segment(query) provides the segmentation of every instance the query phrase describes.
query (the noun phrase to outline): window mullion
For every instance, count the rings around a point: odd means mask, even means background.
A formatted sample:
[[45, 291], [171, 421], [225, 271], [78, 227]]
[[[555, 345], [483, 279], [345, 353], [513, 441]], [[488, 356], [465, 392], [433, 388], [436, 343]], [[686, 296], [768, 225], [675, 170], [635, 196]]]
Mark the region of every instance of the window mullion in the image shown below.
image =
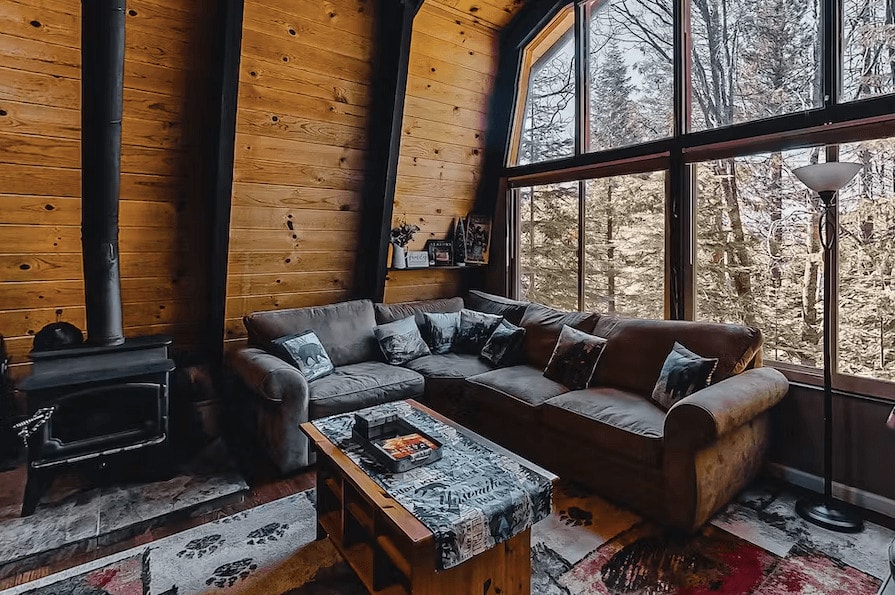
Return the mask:
[[581, 155], [589, 151], [589, 105], [588, 80], [589, 70], [587, 25], [589, 8], [588, 3], [579, 1], [575, 5], [574, 29], [575, 57], [575, 146], [575, 156]]
[[823, 14], [822, 49], [822, 70], [823, 76], [822, 85], [824, 96], [823, 107], [828, 108], [839, 103], [841, 88], [841, 81], [839, 64], [841, 53], [841, 0], [821, 0]]

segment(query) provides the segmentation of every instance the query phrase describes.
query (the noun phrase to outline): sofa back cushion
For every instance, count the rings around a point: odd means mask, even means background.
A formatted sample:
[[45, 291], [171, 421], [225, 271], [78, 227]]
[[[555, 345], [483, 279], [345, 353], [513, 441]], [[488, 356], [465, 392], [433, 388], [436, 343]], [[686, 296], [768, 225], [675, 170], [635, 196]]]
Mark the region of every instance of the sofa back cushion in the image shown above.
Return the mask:
[[255, 346], [267, 349], [273, 339], [310, 330], [314, 331], [328, 354], [334, 366], [339, 366], [366, 361], [382, 361], [382, 356], [372, 329], [376, 326], [372, 301], [368, 300], [356, 300], [322, 306], [255, 312], [244, 317], [249, 343]]
[[506, 320], [512, 324], [518, 326], [527, 307], [530, 302], [515, 300], [477, 290], [470, 290], [465, 300], [466, 308], [486, 313], [501, 315]]
[[543, 371], [551, 357], [558, 338], [564, 325], [589, 333], [599, 318], [599, 314], [584, 312], [566, 312], [554, 309], [540, 304], [530, 303], [527, 307], [521, 320], [519, 326], [525, 328], [524, 351], [526, 362], [530, 365]]
[[753, 367], [761, 365], [761, 347], [763, 338], [759, 329], [742, 325], [703, 322], [633, 319], [602, 315], [593, 329], [593, 334], [604, 337], [608, 340], [592, 382], [592, 386], [609, 386], [631, 391], [646, 397], [650, 396], [660, 374], [664, 362], [676, 342], [702, 357], [719, 359], [712, 380], [713, 384]]
[[379, 303], [375, 304], [375, 316], [377, 324], [384, 324], [400, 320], [413, 315], [418, 326], [422, 327], [424, 323], [423, 312], [458, 312], [464, 308], [464, 300], [460, 297], [413, 301], [387, 304]]

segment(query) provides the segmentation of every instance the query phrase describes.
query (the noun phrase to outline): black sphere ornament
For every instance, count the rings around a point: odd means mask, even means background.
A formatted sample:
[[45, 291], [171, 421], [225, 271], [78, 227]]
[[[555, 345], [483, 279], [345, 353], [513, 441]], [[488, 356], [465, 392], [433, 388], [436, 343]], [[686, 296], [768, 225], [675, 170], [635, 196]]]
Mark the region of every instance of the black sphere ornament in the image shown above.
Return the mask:
[[67, 322], [55, 322], [45, 326], [35, 334], [33, 344], [32, 351], [38, 352], [45, 351], [49, 351], [77, 346], [83, 344], [84, 340], [82, 331], [72, 324]]

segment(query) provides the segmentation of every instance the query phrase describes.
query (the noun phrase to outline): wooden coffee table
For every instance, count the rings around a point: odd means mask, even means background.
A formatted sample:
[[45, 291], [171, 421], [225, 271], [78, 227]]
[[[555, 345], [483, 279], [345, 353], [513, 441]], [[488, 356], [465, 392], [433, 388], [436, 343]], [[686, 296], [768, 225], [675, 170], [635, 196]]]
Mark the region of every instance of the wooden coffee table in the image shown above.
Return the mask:
[[[328, 537], [372, 594], [432, 594], [500, 593], [504, 595], [528, 595], [530, 591], [530, 528], [455, 567], [437, 571], [436, 546], [433, 533], [406, 509], [394, 500], [357, 465], [311, 423], [307, 422], [300, 426], [315, 445], [317, 453], [317, 494], [318, 538]], [[555, 482], [556, 476], [416, 402], [409, 399], [411, 405], [443, 423], [453, 427], [478, 443], [517, 461]]]

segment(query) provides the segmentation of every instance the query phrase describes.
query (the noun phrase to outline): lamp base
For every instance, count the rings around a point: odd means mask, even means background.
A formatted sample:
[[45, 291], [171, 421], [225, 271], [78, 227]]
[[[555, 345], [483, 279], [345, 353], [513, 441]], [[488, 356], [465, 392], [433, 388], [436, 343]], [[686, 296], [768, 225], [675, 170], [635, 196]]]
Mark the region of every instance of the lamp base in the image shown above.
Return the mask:
[[798, 500], [795, 507], [798, 514], [804, 519], [812, 523], [833, 531], [849, 533], [856, 533], [862, 531], [864, 527], [862, 519], [852, 512], [841, 506], [833, 500], [828, 500], [821, 496], [808, 496]]

